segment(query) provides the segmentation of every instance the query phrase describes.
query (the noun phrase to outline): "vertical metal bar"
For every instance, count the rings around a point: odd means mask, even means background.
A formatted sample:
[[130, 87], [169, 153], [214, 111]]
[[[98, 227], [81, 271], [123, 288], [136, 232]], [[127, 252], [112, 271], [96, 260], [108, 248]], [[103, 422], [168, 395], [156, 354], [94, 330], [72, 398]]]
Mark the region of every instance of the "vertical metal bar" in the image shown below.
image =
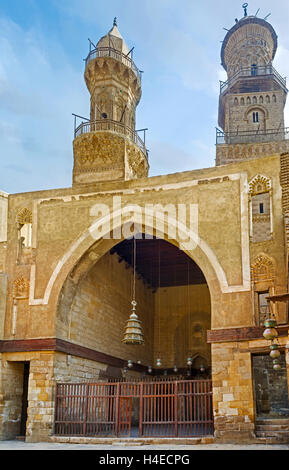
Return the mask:
[[142, 431], [143, 413], [143, 382], [141, 382], [140, 385], [140, 395], [139, 412], [139, 437], [143, 436], [142, 435]]
[[120, 388], [120, 384], [118, 381], [116, 388], [116, 408], [115, 425], [115, 432], [118, 437], [119, 418], [119, 408]]
[[178, 437], [178, 382], [175, 382], [174, 385], [174, 412], [175, 430], [175, 437]]
[[192, 404], [192, 383], [191, 380], [189, 384], [188, 397], [188, 404], [189, 409], [188, 411], [190, 425], [189, 423], [189, 435], [192, 436], [193, 431], [193, 427], [192, 420], [193, 422]]
[[58, 409], [57, 411], [58, 403], [58, 385], [56, 382], [55, 393], [55, 399], [54, 403], [55, 403], [54, 415], [54, 419], [53, 434], [56, 434], [56, 427], [57, 415]]
[[161, 436], [163, 431], [164, 415], [164, 408], [166, 397], [165, 393], [166, 391], [166, 385], [165, 383], [161, 383], [160, 386], [160, 395], [161, 393], [160, 402], [160, 419], [161, 423], [160, 430], [160, 434]]
[[86, 435], [87, 419], [88, 403], [89, 385], [90, 384], [87, 384], [84, 390], [85, 390], [84, 405], [83, 425], [83, 433], [84, 437]]

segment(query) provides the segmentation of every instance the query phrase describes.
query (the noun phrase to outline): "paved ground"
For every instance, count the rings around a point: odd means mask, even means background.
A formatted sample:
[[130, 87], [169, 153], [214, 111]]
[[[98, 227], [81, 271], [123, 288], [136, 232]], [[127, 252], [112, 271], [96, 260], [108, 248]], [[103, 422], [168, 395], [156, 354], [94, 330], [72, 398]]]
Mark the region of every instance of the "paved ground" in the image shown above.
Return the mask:
[[219, 444], [187, 445], [137, 445], [137, 446], [114, 444], [115, 445], [81, 444], [47, 443], [28, 443], [12, 440], [14, 441], [0, 441], [0, 451], [5, 450], [85, 450], [105, 450], [109, 451], [126, 450], [149, 450], [153, 451], [158, 450], [170, 450], [174, 452], [181, 450], [193, 451], [194, 450], [285, 450], [289, 451], [289, 444], [283, 445], [267, 445], [263, 444], [253, 445], [235, 445], [229, 444], [223, 445]]

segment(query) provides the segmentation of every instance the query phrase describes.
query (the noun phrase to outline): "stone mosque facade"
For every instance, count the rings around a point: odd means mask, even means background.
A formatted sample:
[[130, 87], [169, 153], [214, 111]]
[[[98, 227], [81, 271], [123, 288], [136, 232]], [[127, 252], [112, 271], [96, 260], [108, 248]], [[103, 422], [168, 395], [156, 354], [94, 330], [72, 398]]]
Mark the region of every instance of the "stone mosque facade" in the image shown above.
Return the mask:
[[[61, 435], [77, 435], [77, 427], [69, 431], [70, 406], [64, 397], [58, 405], [57, 384], [127, 384], [166, 383], [211, 383], [211, 407], [206, 405], [207, 420], [212, 424], [209, 432], [199, 433], [206, 442], [258, 442], [289, 441], [288, 379], [289, 375], [288, 342], [289, 142], [284, 122], [284, 110], [287, 93], [286, 81], [272, 65], [278, 44], [276, 32], [266, 20], [248, 14], [244, 15], [227, 33], [222, 44], [221, 60], [228, 77], [220, 86], [218, 129], [216, 133], [216, 167], [149, 177], [148, 154], [143, 136], [136, 128], [136, 109], [141, 97], [141, 74], [115, 22], [111, 30], [92, 47], [86, 60], [84, 77], [90, 96], [90, 116], [76, 121], [73, 145], [74, 166], [71, 187], [14, 194], [0, 193], [0, 439], [21, 438], [31, 441], [61, 440]], [[123, 336], [131, 310], [132, 284], [137, 304], [136, 311], [142, 326], [144, 345], [125, 344]], [[187, 418], [191, 404], [173, 405], [177, 433], [179, 414], [184, 413], [189, 424], [202, 422], [205, 405], [192, 393], [189, 398], [198, 405], [197, 416]], [[270, 358], [270, 341], [263, 336], [266, 319], [274, 317], [279, 360]], [[135, 419], [145, 412], [142, 404], [134, 411], [135, 402], [143, 403], [143, 391], [129, 405], [129, 416]], [[133, 227], [142, 235], [133, 240], [124, 230]], [[145, 221], [136, 208], [150, 208]], [[123, 411], [116, 404], [115, 421]], [[174, 211], [176, 207], [183, 213], [181, 222]], [[56, 405], [65, 417], [57, 418]], [[146, 422], [144, 418], [137, 427], [142, 430]], [[194, 224], [189, 223], [191, 212], [195, 215]], [[91, 432], [90, 437], [105, 435]], [[156, 229], [162, 225], [162, 236]], [[196, 437], [192, 431], [185, 437]]]

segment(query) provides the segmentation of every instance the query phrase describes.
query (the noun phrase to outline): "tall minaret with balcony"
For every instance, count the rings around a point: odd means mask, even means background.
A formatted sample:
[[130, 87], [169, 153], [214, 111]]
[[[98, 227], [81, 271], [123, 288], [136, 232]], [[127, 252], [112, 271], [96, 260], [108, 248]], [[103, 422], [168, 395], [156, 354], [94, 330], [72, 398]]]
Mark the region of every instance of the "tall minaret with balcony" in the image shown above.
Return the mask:
[[236, 24], [229, 30], [224, 39], [221, 51], [221, 63], [227, 73], [228, 81], [220, 83], [219, 113], [218, 122], [221, 129], [217, 129], [216, 142], [216, 165], [220, 165], [289, 151], [288, 131], [284, 126], [284, 110], [287, 94], [286, 81], [274, 68], [272, 64], [277, 48], [277, 36], [272, 26], [264, 19], [247, 15], [247, 4], [243, 4], [244, 16], [241, 20], [235, 20]]
[[85, 63], [85, 81], [91, 97], [90, 104], [90, 119], [83, 118], [81, 123], [75, 129], [75, 137], [73, 143], [74, 158], [73, 177], [73, 186], [105, 181], [124, 180], [147, 176], [148, 170], [147, 152], [143, 141], [135, 130], [135, 111], [141, 97], [141, 74], [132, 60], [132, 54], [120, 34], [115, 19], [112, 29], [91, 49]]

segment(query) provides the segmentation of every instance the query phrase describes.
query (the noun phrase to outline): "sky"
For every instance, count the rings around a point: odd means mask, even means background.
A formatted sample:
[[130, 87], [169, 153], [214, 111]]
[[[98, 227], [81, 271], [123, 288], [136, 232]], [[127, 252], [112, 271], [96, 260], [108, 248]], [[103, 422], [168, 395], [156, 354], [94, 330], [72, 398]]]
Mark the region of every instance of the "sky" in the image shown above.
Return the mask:
[[[84, 60], [89, 50], [88, 37], [95, 43], [112, 28], [113, 18], [117, 17], [118, 27], [129, 48], [134, 47], [134, 60], [138, 68], [144, 71], [142, 83], [142, 98], [138, 106], [136, 129], [147, 128], [146, 142], [149, 152], [150, 176], [215, 166], [215, 128], [217, 124], [219, 80], [226, 80], [226, 75], [220, 64], [221, 43], [227, 32], [235, 23], [234, 19], [243, 17], [242, 1], [236, 0], [140, 0], [0, 0], [0, 190], [10, 193], [15, 193], [71, 186], [73, 161], [72, 145], [74, 122], [72, 113], [89, 117], [89, 94], [84, 81]], [[274, 64], [281, 75], [289, 77], [289, 0], [279, 0], [275, 3], [270, 0], [250, 0], [247, 14], [255, 14], [260, 7], [258, 15], [261, 19], [271, 12], [268, 20], [277, 32], [279, 45]], [[285, 122], [289, 127], [289, 103], [285, 110]]]

